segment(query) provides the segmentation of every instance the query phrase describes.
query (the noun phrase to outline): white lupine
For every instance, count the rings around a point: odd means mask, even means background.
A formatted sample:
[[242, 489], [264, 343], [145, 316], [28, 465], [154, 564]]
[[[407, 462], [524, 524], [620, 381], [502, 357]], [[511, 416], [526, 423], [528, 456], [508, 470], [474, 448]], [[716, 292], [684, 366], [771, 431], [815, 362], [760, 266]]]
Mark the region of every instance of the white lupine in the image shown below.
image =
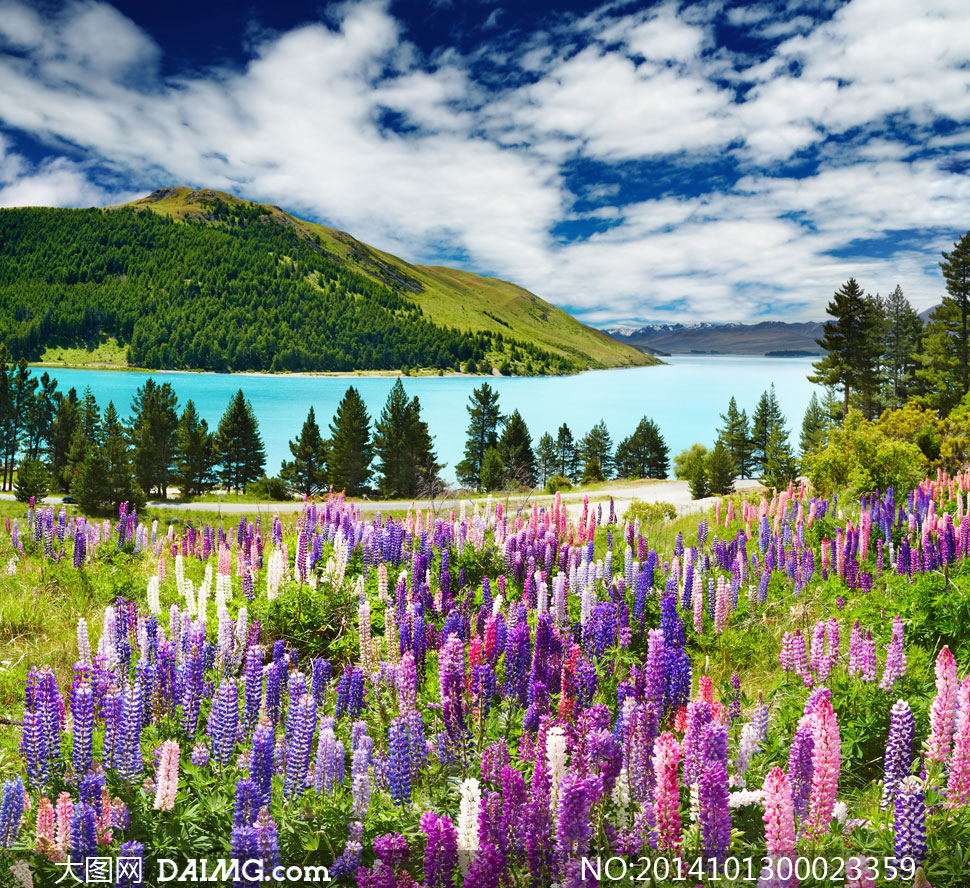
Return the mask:
[[627, 768], [623, 767], [614, 784], [611, 797], [616, 809], [613, 822], [619, 829], [625, 829], [628, 824], [628, 811], [631, 799], [630, 794], [629, 778]]
[[138, 647], [142, 657], [147, 659], [149, 656], [149, 641], [147, 624], [145, 620], [140, 620], [137, 627], [136, 634]]
[[370, 660], [372, 651], [371, 636], [371, 610], [368, 602], [362, 598], [358, 606], [358, 628], [360, 661], [365, 673], [369, 674], [373, 671], [374, 665]]
[[[187, 579], [183, 581], [182, 590], [186, 604], [187, 610], [190, 615], [194, 617], [198, 614], [198, 609], [194, 586], [191, 580]], [[204, 613], [202, 616], [204, 621]]]
[[223, 651], [228, 651], [232, 643], [234, 631], [234, 622], [231, 618], [224, 604], [217, 609], [218, 629], [218, 646]]
[[502, 595], [497, 595], [493, 600], [492, 611], [492, 615], [497, 616], [501, 611], [504, 604], [504, 600]]
[[541, 571], [536, 570], [534, 577], [537, 593], [537, 614], [542, 615], [548, 611], [548, 588], [547, 584], [544, 580]]
[[161, 610], [159, 597], [160, 583], [158, 575], [154, 575], [149, 578], [147, 586], [147, 604], [150, 613], [157, 617], [161, 615]]
[[9, 576], [14, 576], [16, 573], [16, 559], [12, 556], [8, 561], [6, 567], [6, 574]]
[[118, 664], [116, 637], [117, 632], [116, 615], [114, 608], [110, 605], [105, 608], [102, 634], [99, 640], [98, 653], [105, 658], [106, 664], [109, 669], [113, 669]]
[[558, 805], [558, 788], [566, 772], [567, 764], [567, 742], [564, 730], [560, 727], [553, 727], [546, 733], [546, 758], [550, 773], [551, 790], [550, 795], [550, 811], [555, 812]]
[[738, 790], [729, 794], [729, 808], [735, 808], [753, 805], [759, 805], [763, 802], [764, 796], [764, 791], [760, 789], [754, 789], [750, 790]]
[[553, 581], [553, 609], [554, 619], [557, 625], [561, 625], [566, 622], [567, 612], [567, 580], [565, 574], [561, 571], [559, 571]]
[[78, 658], [79, 662], [90, 665], [92, 662], [89, 635], [87, 623], [84, 618], [79, 618], [77, 626]]
[[184, 598], [184, 584], [185, 580], [184, 569], [184, 560], [182, 555], [180, 552], [175, 555], [175, 573], [176, 589], [180, 598]]
[[268, 559], [266, 583], [267, 585], [267, 598], [271, 601], [278, 597], [280, 585], [284, 576], [284, 558], [282, 550], [278, 548], [274, 548], [270, 554]]
[[244, 606], [238, 610], [235, 627], [235, 639], [237, 647], [242, 648], [246, 643], [248, 635], [248, 608]]
[[467, 778], [461, 782], [460, 791], [461, 800], [457, 825], [457, 846], [459, 853], [459, 862], [463, 873], [467, 873], [470, 865], [473, 854], [460, 852], [474, 852], [479, 850], [478, 816], [481, 803], [481, 793], [479, 781], [475, 778]]

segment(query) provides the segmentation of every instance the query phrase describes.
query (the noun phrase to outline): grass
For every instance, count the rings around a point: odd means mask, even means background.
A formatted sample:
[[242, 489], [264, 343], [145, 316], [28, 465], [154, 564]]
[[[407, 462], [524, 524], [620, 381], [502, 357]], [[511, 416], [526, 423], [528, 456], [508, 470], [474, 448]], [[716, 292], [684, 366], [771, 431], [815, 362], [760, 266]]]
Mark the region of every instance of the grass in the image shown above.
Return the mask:
[[102, 340], [76, 344], [72, 346], [57, 345], [47, 346], [37, 363], [41, 365], [86, 366], [127, 367], [127, 345], [122, 344], [112, 337], [108, 337]]
[[[274, 221], [319, 239], [324, 250], [346, 265], [375, 279], [401, 288], [403, 293], [417, 304], [433, 323], [468, 331], [487, 331], [534, 343], [545, 350], [581, 361], [591, 368], [646, 366], [662, 363], [657, 359], [581, 323], [566, 312], [516, 284], [451, 268], [415, 265], [358, 241], [347, 233], [296, 218], [277, 207], [263, 205]], [[136, 209], [147, 210], [178, 219], [198, 221], [206, 217], [206, 209], [199, 196], [216, 197], [230, 203], [249, 204], [225, 192], [211, 191], [196, 192], [184, 186], [162, 190], [127, 205]]]

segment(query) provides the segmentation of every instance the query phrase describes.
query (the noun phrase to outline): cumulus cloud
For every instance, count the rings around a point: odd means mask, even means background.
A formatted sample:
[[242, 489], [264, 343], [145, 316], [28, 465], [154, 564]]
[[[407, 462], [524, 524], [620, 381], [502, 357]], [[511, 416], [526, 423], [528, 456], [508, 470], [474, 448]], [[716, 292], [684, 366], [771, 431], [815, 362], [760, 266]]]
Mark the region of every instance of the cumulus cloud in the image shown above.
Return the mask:
[[[611, 3], [581, 18], [562, 20], [511, 49], [490, 29], [474, 59], [449, 50], [427, 58], [409, 40], [385, 3], [364, 0], [333, 7], [325, 21], [252, 37], [245, 63], [161, 77], [161, 51], [151, 37], [105, 2], [70, 2], [47, 17], [20, 0], [0, 0], [0, 125], [48, 145], [51, 158], [33, 164], [0, 142], [0, 205], [117, 203], [125, 186], [106, 184], [105, 169], [133, 187], [178, 184], [223, 188], [325, 221], [415, 261], [442, 261], [457, 256], [474, 269], [511, 279], [595, 322], [820, 316], [832, 291], [851, 274], [875, 291], [897, 284], [921, 307], [937, 301], [941, 287], [935, 257], [966, 227], [968, 140], [940, 131], [938, 124], [965, 125], [970, 115], [970, 7], [962, 0], [854, 0], [831, 10], [794, 2], [783, 16], [768, 7], [665, 3], [630, 13]], [[774, 42], [756, 62], [716, 42], [723, 23]], [[843, 258], [846, 244], [909, 231], [904, 247]], [[715, 164], [733, 171], [705, 187], [692, 182], [693, 171]], [[559, 224], [603, 222], [564, 242], [553, 234]], [[679, 180], [651, 182], [651, 164], [676, 164]], [[637, 165], [635, 190], [617, 184], [629, 164]], [[500, 76], [479, 77], [484, 62], [498, 67]], [[583, 163], [591, 172], [577, 179], [568, 172]]]

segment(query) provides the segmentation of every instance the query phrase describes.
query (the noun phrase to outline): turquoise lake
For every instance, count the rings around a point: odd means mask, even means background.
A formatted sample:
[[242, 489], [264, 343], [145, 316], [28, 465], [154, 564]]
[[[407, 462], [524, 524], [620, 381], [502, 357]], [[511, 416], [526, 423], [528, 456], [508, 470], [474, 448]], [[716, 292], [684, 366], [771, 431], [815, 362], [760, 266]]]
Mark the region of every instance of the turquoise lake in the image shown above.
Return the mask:
[[[710, 445], [732, 394], [750, 415], [762, 391], [773, 383], [795, 443], [802, 417], [815, 386], [806, 380], [813, 359], [748, 356], [679, 356], [670, 357], [664, 366], [590, 372], [568, 377], [493, 378], [488, 381], [500, 392], [500, 406], [505, 414], [519, 408], [536, 442], [544, 431], [553, 433], [565, 421], [578, 439], [600, 419], [605, 420], [615, 444], [633, 430], [643, 415], [656, 420], [673, 455], [697, 441]], [[102, 409], [112, 400], [123, 417], [128, 414], [133, 394], [149, 375], [172, 384], [182, 405], [190, 398], [214, 429], [231, 396], [240, 386], [256, 411], [266, 448], [268, 474], [277, 474], [281, 460], [290, 458], [287, 442], [298, 434], [311, 404], [324, 434], [346, 387], [353, 384], [362, 394], [374, 419], [379, 413], [395, 379], [229, 375], [211, 373], [129, 372], [43, 368], [58, 380], [60, 390], [91, 388]], [[404, 378], [407, 393], [420, 397], [423, 414], [434, 437], [439, 460], [446, 463], [445, 479], [454, 480], [453, 466], [461, 459], [468, 417], [465, 408], [469, 395], [482, 378]]]

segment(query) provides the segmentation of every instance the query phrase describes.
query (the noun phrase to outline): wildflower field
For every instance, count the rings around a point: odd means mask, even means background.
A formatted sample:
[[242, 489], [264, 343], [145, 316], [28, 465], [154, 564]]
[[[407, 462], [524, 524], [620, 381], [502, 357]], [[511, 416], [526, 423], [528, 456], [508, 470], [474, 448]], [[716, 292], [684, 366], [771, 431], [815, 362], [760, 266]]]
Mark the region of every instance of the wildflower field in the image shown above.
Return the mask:
[[117, 521], [87, 520], [37, 505], [8, 520], [1, 544], [0, 626], [6, 659], [0, 701], [9, 723], [0, 727], [2, 884], [43, 886], [89, 882], [125, 886], [207, 882], [215, 867], [224, 884], [312, 884], [323, 877], [367, 888], [588, 885], [911, 885], [953, 888], [970, 884], [970, 475], [937, 475], [914, 490], [851, 502], [816, 498], [806, 489], [722, 500], [707, 516], [640, 524], [615, 513], [613, 502], [587, 503], [571, 517], [558, 497], [516, 508], [490, 499], [450, 512], [366, 518], [340, 495], [307, 504], [298, 520], [241, 520], [230, 525], [145, 523], [123, 507]]

